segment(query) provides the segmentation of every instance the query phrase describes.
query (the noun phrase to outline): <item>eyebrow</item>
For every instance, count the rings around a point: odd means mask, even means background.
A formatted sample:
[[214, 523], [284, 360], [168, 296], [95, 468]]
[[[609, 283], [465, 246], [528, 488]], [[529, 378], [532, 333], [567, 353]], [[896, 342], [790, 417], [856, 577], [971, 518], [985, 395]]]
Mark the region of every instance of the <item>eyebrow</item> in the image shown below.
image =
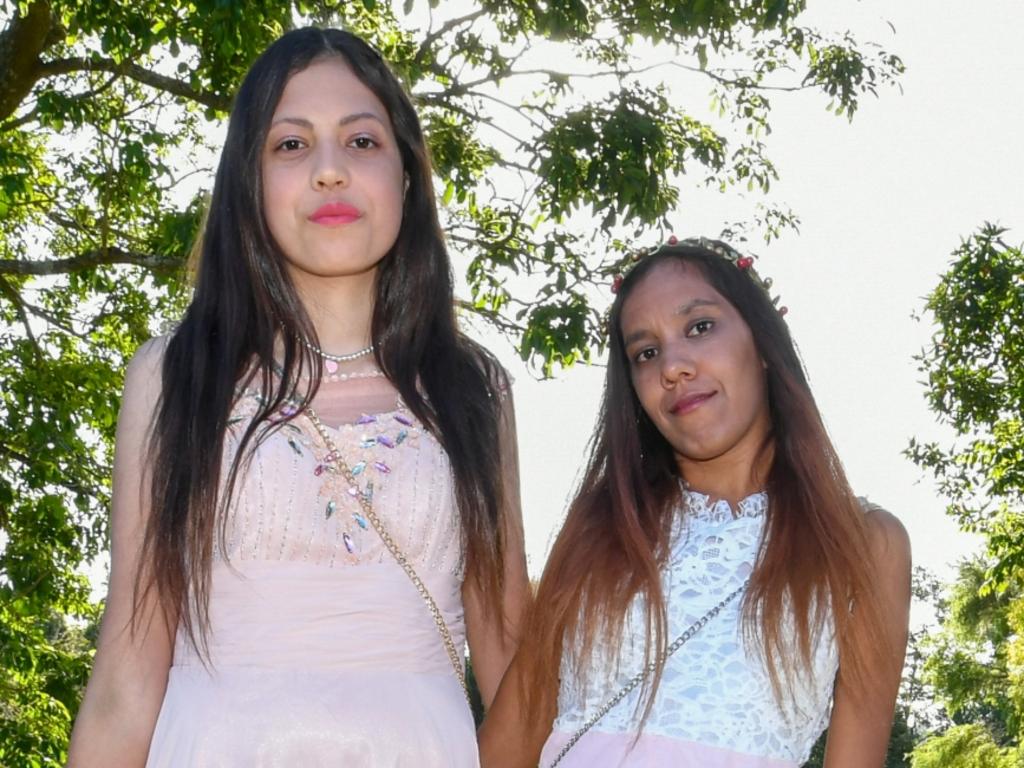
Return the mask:
[[[338, 127], [343, 127], [352, 123], [365, 119], [371, 119], [385, 126], [384, 120], [374, 113], [370, 112], [360, 112], [349, 115], [342, 118], [338, 121]], [[309, 129], [313, 128], [313, 123], [306, 118], [285, 116], [273, 121], [271, 125], [273, 127], [283, 123], [295, 125]]]
[[[682, 305], [676, 309], [675, 315], [687, 315], [695, 309], [704, 306], [719, 306], [720, 302], [712, 299], [696, 298]], [[647, 329], [641, 329], [623, 337], [623, 345], [626, 347], [648, 335]]]
[[717, 306], [721, 303], [713, 299], [697, 298], [689, 302], [680, 306], [676, 311], [676, 315], [684, 315], [688, 314], [698, 307], [705, 306]]

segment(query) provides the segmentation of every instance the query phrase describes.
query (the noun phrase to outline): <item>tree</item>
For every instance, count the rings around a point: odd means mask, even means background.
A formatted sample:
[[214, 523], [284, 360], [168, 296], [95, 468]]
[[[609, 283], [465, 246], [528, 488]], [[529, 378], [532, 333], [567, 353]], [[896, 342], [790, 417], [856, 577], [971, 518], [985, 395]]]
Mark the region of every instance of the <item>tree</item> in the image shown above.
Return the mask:
[[[926, 570], [916, 566], [913, 575], [914, 604], [931, 609], [934, 619], [910, 633], [904, 672], [884, 768], [1018, 768], [1024, 755], [1018, 744], [1024, 711], [1024, 640], [1024, 603], [1019, 582], [1000, 594], [980, 591], [990, 565], [979, 558], [962, 561], [955, 584], [945, 586]], [[821, 768], [827, 733], [819, 740], [804, 768]]]
[[1024, 724], [1024, 606], [1024, 582], [1015, 577], [999, 592], [984, 588], [992, 563], [976, 558], [961, 562], [957, 581], [948, 589], [940, 629], [923, 640], [927, 654], [922, 675], [936, 702], [942, 706], [945, 716], [934, 721], [930, 730], [914, 749], [911, 764], [913, 768], [949, 767], [958, 768], [1018, 766], [1024, 758], [1020, 745]]
[[[852, 118], [861, 97], [895, 81], [903, 67], [898, 57], [842, 32], [831, 36], [801, 24], [804, 0], [684, 0], [667, 4], [625, 0], [487, 1], [477, 4], [324, 0], [189, 0], [3, 0], [0, 10], [0, 491], [0, 659], [0, 763], [59, 762], [88, 662], [82, 631], [96, 615], [81, 568], [105, 547], [111, 447], [124, 362], [139, 343], [174, 320], [187, 298], [186, 261], [200, 220], [217, 134], [242, 73], [259, 51], [292, 23], [312, 21], [344, 25], [369, 39], [405, 78], [418, 104], [431, 146], [448, 237], [466, 271], [465, 307], [516, 338], [523, 355], [547, 367], [571, 364], [601, 345], [600, 314], [589, 289], [614, 271], [626, 237], [664, 230], [667, 216], [682, 204], [682, 189], [724, 191], [743, 186], [766, 194], [777, 174], [762, 140], [770, 128], [771, 100], [787, 91], [821, 90], [836, 113]], [[752, 218], [768, 238], [797, 223], [795, 215], [768, 197]], [[715, 112], [683, 107], [668, 91], [668, 78], [711, 93]], [[657, 47], [664, 66], [639, 66], [633, 54], [640, 44]], [[509, 288], [518, 279], [530, 280], [528, 291]]]
[[979, 558], [960, 563], [958, 578], [949, 591], [948, 610], [940, 631], [930, 637], [927, 644], [930, 652], [924, 666], [924, 674], [952, 721], [957, 724], [970, 723], [985, 726], [999, 744], [1006, 743], [1021, 731], [1023, 711], [1014, 706], [1020, 692], [1015, 690], [1010, 655], [1019, 629], [1020, 598], [1024, 595], [1018, 582], [1000, 593], [983, 589], [989, 565]]
[[957, 768], [1018, 766], [1024, 762], [1024, 582], [1024, 332], [1024, 252], [1001, 239], [1007, 230], [986, 223], [953, 253], [953, 262], [925, 303], [937, 326], [930, 343], [917, 360], [928, 379], [927, 401], [940, 420], [952, 427], [956, 437], [950, 446], [911, 440], [907, 453], [915, 462], [935, 475], [950, 503], [947, 510], [964, 529], [982, 534], [988, 557], [964, 562], [947, 599], [948, 609], [939, 632], [926, 640], [931, 652], [923, 668], [925, 677], [952, 723], [938, 729], [913, 750], [913, 767], [950, 766]]
[[1024, 567], [1024, 252], [1001, 239], [1006, 229], [986, 223], [954, 252], [952, 264], [926, 302], [926, 308], [934, 317], [936, 328], [930, 344], [918, 358], [919, 368], [927, 377], [927, 401], [940, 422], [950, 425], [957, 436], [951, 445], [911, 440], [907, 455], [937, 478], [942, 492], [950, 501], [947, 511], [966, 530], [983, 534], [994, 561], [986, 588], [1003, 589]]
[[927, 740], [915, 750], [911, 763], [911, 768], [1019, 768], [1023, 756], [1016, 750], [999, 748], [993, 741], [990, 734], [982, 725], [968, 724], [952, 728], [941, 736]]

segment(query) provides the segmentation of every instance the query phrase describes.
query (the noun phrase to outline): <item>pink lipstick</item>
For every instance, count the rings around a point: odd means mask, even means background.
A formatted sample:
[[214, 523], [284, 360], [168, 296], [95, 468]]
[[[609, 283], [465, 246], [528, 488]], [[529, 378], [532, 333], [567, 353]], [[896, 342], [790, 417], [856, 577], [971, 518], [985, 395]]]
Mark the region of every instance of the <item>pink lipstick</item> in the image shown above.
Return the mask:
[[669, 412], [673, 415], [681, 415], [691, 412], [699, 407], [716, 394], [713, 390], [712, 392], [695, 393], [679, 399], [669, 408]]
[[358, 209], [345, 203], [335, 202], [323, 205], [308, 217], [311, 222], [327, 226], [338, 226], [350, 223], [360, 218], [362, 214]]

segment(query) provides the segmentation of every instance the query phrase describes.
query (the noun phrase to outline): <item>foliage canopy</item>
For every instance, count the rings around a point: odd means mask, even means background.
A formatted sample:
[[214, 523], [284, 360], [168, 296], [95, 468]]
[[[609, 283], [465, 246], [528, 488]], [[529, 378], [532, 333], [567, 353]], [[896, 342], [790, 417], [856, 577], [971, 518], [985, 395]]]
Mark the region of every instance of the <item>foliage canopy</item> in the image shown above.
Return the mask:
[[[895, 81], [903, 67], [898, 57], [844, 33], [826, 34], [802, 24], [803, 0], [685, 0], [669, 3], [623, 0], [439, 2], [208, 0], [0, 0], [0, 460], [0, 763], [44, 764], [62, 760], [66, 733], [88, 668], [88, 628], [96, 616], [81, 569], [104, 549], [113, 434], [124, 362], [139, 344], [177, 316], [188, 296], [185, 265], [202, 213], [216, 139], [236, 85], [252, 59], [284, 29], [302, 22], [340, 24], [368, 38], [404, 77], [418, 105], [431, 146], [446, 228], [466, 281], [465, 307], [514, 337], [525, 359], [539, 360], [546, 370], [587, 358], [601, 343], [601, 300], [593, 288], [615, 269], [627, 238], [665, 232], [668, 216], [684, 205], [684, 190], [768, 192], [777, 173], [762, 139], [770, 129], [771, 100], [789, 91], [820, 90], [836, 113], [852, 117], [861, 97]], [[767, 199], [753, 216], [765, 237], [796, 223], [794, 214]], [[714, 111], [680, 104], [669, 84], [710, 92]], [[654, 46], [664, 65], [640, 66], [633, 53], [640, 44]]]
[[921, 370], [927, 377], [927, 397], [932, 411], [955, 431], [956, 440], [949, 446], [912, 440], [908, 452], [912, 459], [937, 477], [943, 494], [951, 500], [947, 511], [967, 530], [984, 534], [991, 555], [995, 559], [987, 588], [1005, 589], [1014, 575], [1024, 573], [1024, 249], [1007, 244], [1003, 239], [1006, 229], [987, 223], [955, 250], [951, 266], [925, 304], [935, 318], [936, 330], [929, 345], [918, 358]]
[[937, 327], [930, 343], [918, 358], [921, 371], [927, 375], [929, 407], [956, 433], [952, 445], [912, 440], [907, 455], [935, 475], [950, 503], [947, 511], [967, 530], [983, 535], [988, 557], [965, 561], [943, 605], [942, 628], [924, 641], [930, 652], [923, 666], [923, 677], [952, 722], [914, 748], [912, 767], [997, 768], [1024, 765], [1024, 514], [1024, 330], [1024, 252], [1003, 240], [1006, 229], [987, 223], [963, 241], [926, 305]]

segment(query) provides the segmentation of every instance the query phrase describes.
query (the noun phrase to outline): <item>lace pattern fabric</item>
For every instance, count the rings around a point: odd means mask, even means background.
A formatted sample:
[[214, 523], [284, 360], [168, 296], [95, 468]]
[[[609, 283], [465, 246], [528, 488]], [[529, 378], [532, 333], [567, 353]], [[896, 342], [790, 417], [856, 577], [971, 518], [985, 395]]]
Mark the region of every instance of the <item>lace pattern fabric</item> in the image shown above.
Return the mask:
[[[738, 600], [709, 622], [667, 662], [653, 707], [642, 731], [645, 736], [665, 737], [761, 757], [802, 762], [827, 723], [832, 688], [838, 662], [832, 637], [822, 637], [815, 650], [812, 673], [794, 682], [792, 694], [782, 706], [776, 702], [760, 651], [745, 644], [741, 623], [742, 604]], [[688, 490], [675, 522], [671, 555], [663, 577], [667, 597], [670, 641], [744, 581], [752, 570], [762, 541], [768, 498], [758, 493], [741, 501], [735, 513], [724, 500], [712, 504], [706, 496]], [[571, 658], [564, 661], [555, 732], [573, 733], [643, 665], [644, 656], [643, 610], [636, 602], [628, 618], [619, 648], [597, 648], [585, 670], [583, 691], [576, 686]], [[637, 689], [591, 729], [608, 734], [636, 734], [643, 699]]]

